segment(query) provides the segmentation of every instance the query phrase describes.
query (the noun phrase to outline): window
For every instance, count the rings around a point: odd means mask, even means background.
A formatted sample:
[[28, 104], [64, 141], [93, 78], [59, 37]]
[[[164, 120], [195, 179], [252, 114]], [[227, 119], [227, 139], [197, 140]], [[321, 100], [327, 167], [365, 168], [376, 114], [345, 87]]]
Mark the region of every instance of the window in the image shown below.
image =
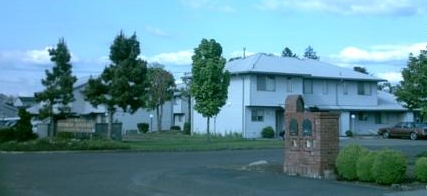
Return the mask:
[[328, 95], [328, 82], [327, 81], [323, 81], [323, 86], [322, 93], [326, 95], [327, 93]]
[[386, 113], [381, 112], [377, 112], [375, 115], [375, 123], [378, 124], [387, 124], [388, 117]]
[[371, 95], [371, 86], [369, 82], [358, 82], [357, 85], [357, 89], [358, 95]]
[[292, 79], [293, 78], [289, 77], [287, 79], [287, 87], [286, 85], [287, 89], [287, 92], [292, 92], [292, 85], [293, 87], [292, 83]]
[[358, 115], [358, 120], [361, 121], [367, 121], [368, 120], [368, 116], [367, 113], [363, 112], [359, 112]]
[[273, 76], [257, 76], [257, 90], [260, 91], [275, 91], [275, 77]]
[[289, 124], [290, 128], [289, 126], [290, 134], [291, 136], [295, 136], [298, 135], [298, 121], [295, 119], [291, 119], [290, 122], [290, 126]]
[[262, 122], [264, 118], [264, 110], [262, 109], [252, 109], [251, 116], [251, 120], [255, 122]]
[[305, 94], [312, 94], [313, 92], [313, 80], [309, 79], [304, 79], [303, 82], [303, 90]]

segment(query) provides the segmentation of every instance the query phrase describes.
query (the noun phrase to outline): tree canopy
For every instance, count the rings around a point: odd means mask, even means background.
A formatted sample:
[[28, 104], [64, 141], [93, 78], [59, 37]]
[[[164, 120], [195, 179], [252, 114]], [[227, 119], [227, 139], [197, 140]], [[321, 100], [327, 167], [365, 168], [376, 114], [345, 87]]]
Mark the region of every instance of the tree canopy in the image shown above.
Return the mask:
[[294, 53], [292, 52], [290, 48], [287, 47], [286, 46], [282, 52], [281, 56], [284, 57], [289, 57], [298, 58], [298, 56]]
[[167, 101], [171, 100], [173, 98], [173, 94], [175, 87], [175, 80], [172, 74], [164, 69], [163, 65], [157, 63], [153, 63], [148, 69], [148, 78], [149, 84], [147, 93], [149, 98], [148, 99], [147, 107], [151, 109], [156, 111], [157, 123], [157, 128], [160, 132], [162, 129], [161, 124], [162, 126], [163, 108], [163, 104]]
[[425, 116], [427, 113], [427, 50], [422, 50], [418, 56], [414, 56], [410, 53], [409, 59], [407, 63], [407, 67], [402, 70], [402, 74], [403, 80], [397, 85], [396, 92], [397, 100], [405, 103], [405, 107], [412, 109], [415, 108], [421, 108]]
[[357, 72], [359, 72], [365, 74], [369, 74], [369, 73], [365, 67], [356, 66], [352, 68], [354, 69], [353, 70]]
[[109, 119], [108, 138], [110, 138], [112, 126], [113, 116], [117, 108], [121, 108], [125, 112], [133, 113], [140, 108], [146, 106], [146, 96], [145, 92], [148, 85], [146, 80], [147, 62], [137, 57], [140, 53], [140, 46], [136, 34], [128, 37], [121, 32], [115, 39], [110, 48], [110, 56], [111, 64], [103, 70], [102, 74], [98, 77], [89, 79], [88, 83], [83, 93], [85, 94], [87, 100], [94, 106], [103, 105], [105, 106], [108, 112]]
[[45, 70], [46, 78], [41, 81], [43, 86], [45, 87], [45, 90], [39, 93], [35, 93], [35, 97], [37, 102], [42, 104], [43, 107], [40, 110], [40, 118], [50, 117], [51, 123], [51, 127], [50, 136], [54, 136], [54, 121], [55, 111], [53, 110], [58, 110], [59, 115], [64, 115], [70, 112], [71, 109], [69, 105], [74, 100], [73, 91], [73, 86], [77, 79], [76, 77], [72, 75], [72, 66], [70, 62], [71, 56], [67, 47], [65, 40], [61, 38], [58, 43], [56, 47], [48, 50], [49, 54], [51, 58], [50, 59], [54, 64], [52, 71]]
[[194, 109], [205, 117], [207, 117], [207, 132], [209, 136], [209, 119], [219, 113], [222, 106], [225, 105], [228, 95], [228, 88], [230, 81], [230, 76], [229, 72], [224, 70], [226, 60], [222, 56], [222, 46], [213, 39], [208, 40], [203, 38], [198, 47], [194, 49], [194, 54], [192, 57], [192, 81], [190, 87], [190, 91], [195, 100]]
[[308, 59], [318, 60], [321, 58], [318, 56], [317, 55], [313, 48], [309, 45], [305, 50], [304, 55], [304, 57]]

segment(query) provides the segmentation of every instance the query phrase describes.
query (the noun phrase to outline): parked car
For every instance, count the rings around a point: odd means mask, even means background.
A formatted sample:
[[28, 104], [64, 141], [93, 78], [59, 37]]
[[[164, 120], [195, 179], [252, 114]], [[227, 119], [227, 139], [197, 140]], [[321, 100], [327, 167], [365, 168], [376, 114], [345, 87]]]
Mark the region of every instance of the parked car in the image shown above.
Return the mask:
[[426, 137], [427, 137], [427, 123], [404, 122], [403, 122], [401, 122], [392, 127], [380, 128], [378, 132], [378, 134], [383, 136], [383, 138], [398, 137], [408, 137], [412, 140], [415, 140], [419, 138]]

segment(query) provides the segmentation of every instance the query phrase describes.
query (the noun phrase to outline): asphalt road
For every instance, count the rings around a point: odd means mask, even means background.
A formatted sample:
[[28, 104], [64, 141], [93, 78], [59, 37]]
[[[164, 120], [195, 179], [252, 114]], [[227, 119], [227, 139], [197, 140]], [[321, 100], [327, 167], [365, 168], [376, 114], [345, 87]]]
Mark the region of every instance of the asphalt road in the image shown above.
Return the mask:
[[[142, 153], [130, 152], [67, 152], [45, 153], [0, 153], [0, 196], [18, 195], [27, 196], [90, 195], [171, 195], [175, 196], [200, 195], [243, 195], [247, 196], [256, 195], [342, 195], [350, 196], [355, 195], [382, 195], [397, 191], [391, 189], [329, 180], [321, 180], [287, 176], [281, 173], [281, 165], [283, 161], [283, 149], [268, 150], [247, 150], [231, 151]], [[415, 153], [413, 149], [427, 150], [427, 141], [414, 141], [419, 143], [411, 143], [407, 141], [400, 141], [364, 140], [345, 140], [341, 141], [342, 146], [352, 143], [360, 143], [371, 148], [379, 148], [395, 143], [392, 147], [404, 150], [408, 153]], [[242, 169], [249, 164], [259, 160], [264, 160], [270, 163], [269, 169], [256, 171]]]

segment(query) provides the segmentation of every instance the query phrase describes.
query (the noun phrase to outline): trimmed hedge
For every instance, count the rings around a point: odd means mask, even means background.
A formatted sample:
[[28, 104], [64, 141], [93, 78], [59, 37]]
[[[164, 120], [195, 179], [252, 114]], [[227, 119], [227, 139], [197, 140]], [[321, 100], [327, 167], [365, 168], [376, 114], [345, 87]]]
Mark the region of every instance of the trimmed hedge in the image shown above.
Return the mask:
[[181, 129], [181, 127], [176, 125], [172, 126], [170, 128], [171, 131], [180, 131]]
[[371, 152], [361, 153], [356, 163], [356, 166], [357, 176], [360, 181], [370, 182], [374, 182], [375, 180], [372, 173], [372, 167], [378, 153], [374, 151], [369, 151]]
[[336, 162], [336, 166], [338, 174], [339, 175], [344, 179], [347, 180], [357, 180], [358, 178], [357, 174], [356, 163], [360, 155], [369, 151], [359, 145], [349, 145], [340, 151], [337, 157]]
[[262, 130], [261, 134], [263, 138], [274, 138], [274, 129], [270, 126], [266, 126], [268, 127], [264, 127]]
[[418, 158], [415, 165], [415, 175], [416, 179], [422, 182], [427, 182], [427, 157], [420, 157], [422, 158]]
[[149, 130], [149, 124], [147, 123], [137, 123], [137, 127], [140, 132], [143, 133], [147, 133]]
[[393, 150], [386, 149], [378, 152], [372, 167], [372, 173], [376, 183], [381, 184], [387, 185], [400, 182], [404, 180], [406, 176], [406, 159], [402, 152], [397, 151]]

